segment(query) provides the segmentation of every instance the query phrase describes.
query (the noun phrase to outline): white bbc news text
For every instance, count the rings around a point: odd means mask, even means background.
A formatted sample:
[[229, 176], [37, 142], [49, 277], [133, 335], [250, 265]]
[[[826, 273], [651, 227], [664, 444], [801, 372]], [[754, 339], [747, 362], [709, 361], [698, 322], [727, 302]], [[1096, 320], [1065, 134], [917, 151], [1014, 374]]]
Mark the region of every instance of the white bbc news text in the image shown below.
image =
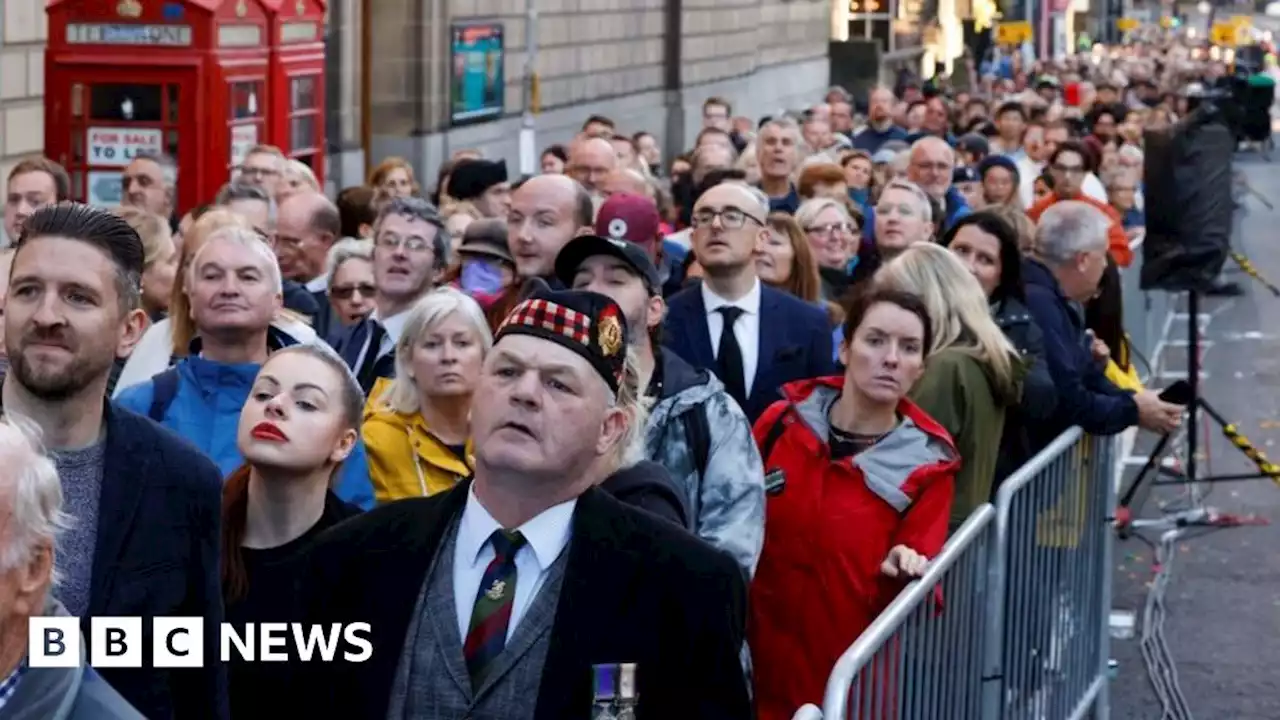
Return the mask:
[[[369, 623], [310, 625], [298, 623], [271, 623], [235, 625], [223, 622], [219, 628], [219, 660], [227, 663], [233, 658], [246, 662], [335, 662], [339, 657], [345, 662], [365, 662], [372, 656]], [[151, 619], [150, 666], [160, 668], [203, 667], [205, 660], [205, 622], [200, 617], [156, 617]], [[90, 619], [89, 664], [95, 667], [143, 667], [145, 637], [142, 617], [95, 617]], [[76, 617], [36, 617], [30, 619], [28, 656], [32, 667], [77, 667], [84, 657], [79, 621]]]

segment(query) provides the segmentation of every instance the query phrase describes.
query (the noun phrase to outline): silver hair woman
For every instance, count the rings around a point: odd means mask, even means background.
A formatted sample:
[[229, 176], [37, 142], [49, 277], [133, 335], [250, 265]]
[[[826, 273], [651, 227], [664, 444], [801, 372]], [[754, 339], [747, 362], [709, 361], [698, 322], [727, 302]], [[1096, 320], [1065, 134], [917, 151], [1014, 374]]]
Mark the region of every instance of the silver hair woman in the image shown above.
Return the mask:
[[955, 497], [951, 511], [952, 527], [957, 526], [977, 507], [989, 499], [994, 480], [1006, 409], [1019, 401], [1021, 364], [1013, 347], [991, 317], [987, 299], [977, 280], [951, 252], [935, 244], [916, 244], [879, 269], [874, 285], [910, 293], [922, 298], [929, 314], [933, 332], [927, 368], [909, 397], [949, 431], [965, 463], [956, 478]]
[[470, 296], [448, 286], [428, 293], [409, 310], [405, 325], [395, 347], [395, 379], [380, 379], [371, 391], [362, 431], [376, 499], [380, 502], [431, 495], [448, 489], [473, 470], [469, 417], [472, 398], [485, 357], [494, 342], [482, 308]]

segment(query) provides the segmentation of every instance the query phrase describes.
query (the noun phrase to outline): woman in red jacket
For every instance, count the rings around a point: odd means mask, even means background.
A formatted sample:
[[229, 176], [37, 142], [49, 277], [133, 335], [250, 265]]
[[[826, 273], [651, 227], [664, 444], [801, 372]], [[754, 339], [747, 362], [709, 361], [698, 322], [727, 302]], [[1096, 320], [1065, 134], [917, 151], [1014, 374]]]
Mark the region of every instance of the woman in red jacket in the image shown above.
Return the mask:
[[851, 302], [843, 330], [848, 341], [838, 349], [846, 374], [791, 383], [783, 388], [784, 399], [772, 405], [756, 423], [755, 435], [771, 480], [763, 551], [751, 590], [749, 637], [755, 668], [754, 677], [759, 720], [787, 720], [805, 702], [820, 702], [832, 665], [911, 579], [919, 576], [944, 543], [959, 456], [947, 432], [905, 397], [923, 371], [932, 336], [928, 313], [919, 297], [898, 291], [870, 289]]

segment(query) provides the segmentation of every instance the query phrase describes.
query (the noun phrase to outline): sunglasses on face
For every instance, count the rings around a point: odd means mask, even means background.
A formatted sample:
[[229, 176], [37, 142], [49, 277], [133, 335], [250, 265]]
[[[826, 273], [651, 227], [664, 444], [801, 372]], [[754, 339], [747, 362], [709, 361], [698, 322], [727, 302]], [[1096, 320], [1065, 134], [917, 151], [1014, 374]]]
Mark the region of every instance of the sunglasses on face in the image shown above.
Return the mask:
[[331, 287], [329, 291], [330, 295], [340, 300], [350, 300], [357, 291], [364, 297], [372, 297], [377, 289], [371, 282], [351, 285], [335, 286]]

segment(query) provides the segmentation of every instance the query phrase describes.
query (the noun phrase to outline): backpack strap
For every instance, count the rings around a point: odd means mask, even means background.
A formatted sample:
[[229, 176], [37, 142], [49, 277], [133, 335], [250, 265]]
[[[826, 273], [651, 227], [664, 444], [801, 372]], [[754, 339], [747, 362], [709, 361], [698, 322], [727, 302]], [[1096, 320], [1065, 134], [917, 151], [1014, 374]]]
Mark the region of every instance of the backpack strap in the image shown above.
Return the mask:
[[690, 510], [688, 521], [689, 529], [695, 529], [700, 512], [701, 491], [706, 470], [709, 464], [710, 438], [710, 428], [703, 405], [696, 405], [679, 416], [683, 426], [687, 442], [694, 458], [696, 474], [692, 496], [694, 505]]
[[179, 373], [176, 367], [171, 367], [152, 377], [153, 395], [148, 412], [148, 417], [158, 423], [162, 423], [167, 410], [176, 396], [178, 390], [180, 379]]

